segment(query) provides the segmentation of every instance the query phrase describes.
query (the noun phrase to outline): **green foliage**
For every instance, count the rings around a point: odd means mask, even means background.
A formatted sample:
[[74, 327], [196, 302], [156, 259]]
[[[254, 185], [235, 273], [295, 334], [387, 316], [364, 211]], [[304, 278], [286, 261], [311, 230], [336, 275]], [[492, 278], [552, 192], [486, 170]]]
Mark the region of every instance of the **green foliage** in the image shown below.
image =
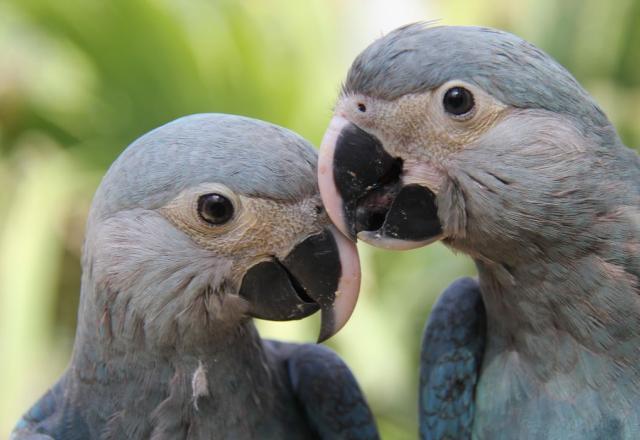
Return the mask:
[[[146, 131], [182, 115], [200, 112], [237, 113], [265, 119], [293, 129], [317, 144], [330, 117], [331, 107], [351, 59], [362, 47], [352, 48], [351, 41], [367, 41], [353, 32], [369, 20], [379, 19], [374, 4], [361, 0], [350, 10], [340, 2], [277, 0], [264, 1], [146, 0], [79, 1], [7, 0], [0, 4], [0, 185], [0, 355], [4, 361], [0, 367], [0, 437], [4, 438], [19, 415], [50, 385], [65, 367], [72, 343], [79, 286], [79, 263], [84, 221], [93, 192], [106, 168], [127, 144]], [[330, 344], [349, 362], [369, 398], [386, 439], [415, 438], [418, 350], [422, 328], [435, 298], [454, 278], [475, 273], [469, 259], [454, 255], [440, 244], [403, 253], [384, 252], [362, 245], [363, 289], [353, 320]], [[640, 144], [640, 83], [639, 79], [640, 0], [623, 0], [614, 5], [594, 0], [557, 2], [551, 0], [512, 2], [508, 0], [425, 2], [425, 13], [411, 18], [417, 20], [445, 17], [444, 23], [493, 25], [513, 31], [541, 46], [567, 66], [601, 103], [630, 145]], [[316, 337], [317, 318], [295, 323], [259, 323], [263, 335], [307, 342]], [[441, 10], [435, 18], [428, 11]]]

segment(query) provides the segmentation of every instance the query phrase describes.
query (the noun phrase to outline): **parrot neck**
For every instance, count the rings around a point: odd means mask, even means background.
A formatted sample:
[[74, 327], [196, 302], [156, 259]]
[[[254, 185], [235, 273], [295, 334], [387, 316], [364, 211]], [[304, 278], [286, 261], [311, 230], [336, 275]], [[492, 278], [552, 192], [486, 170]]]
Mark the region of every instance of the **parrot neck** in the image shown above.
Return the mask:
[[[503, 431], [487, 438], [500, 438], [504, 432], [518, 432], [520, 438], [537, 438], [543, 431], [546, 438], [568, 438], [567, 432], [578, 433], [576, 438], [635, 438], [599, 428], [610, 426], [623, 418], [630, 426], [638, 426], [637, 411], [640, 399], [640, 303], [634, 274], [610, 262], [626, 260], [638, 268], [634, 255], [627, 254], [625, 259], [613, 259], [591, 254], [561, 263], [551, 261], [506, 268], [477, 261], [480, 287], [487, 315], [486, 344], [476, 391], [474, 432], [480, 437], [500, 426]], [[522, 425], [522, 420], [531, 420], [530, 424]], [[570, 423], [576, 420], [580, 421], [577, 426]]]
[[[173, 438], [171, 427], [164, 422], [181, 417], [186, 424], [202, 424], [204, 420], [225, 420], [231, 432], [241, 431], [272, 410], [276, 403], [271, 400], [283, 387], [281, 378], [273, 373], [275, 363], [266, 350], [252, 320], [244, 320], [236, 325], [233, 331], [225, 332], [224, 337], [213, 337], [197, 350], [178, 341], [174, 347], [147, 345], [133, 339], [117, 341], [114, 334], [106, 335], [103, 329], [80, 331], [77, 336], [71, 363], [67, 375], [72, 382], [73, 396], [68, 397], [74, 402], [98, 401], [104, 407], [89, 409], [85, 415], [91, 426], [103, 426], [102, 431], [110, 429], [109, 419], [119, 414], [132, 420], [116, 420], [113, 429], [129, 426], [137, 426], [145, 432], [154, 432], [150, 437]], [[123, 438], [115, 430], [111, 438]], [[240, 420], [238, 414], [247, 415]]]
[[[104, 351], [107, 359], [112, 359], [113, 355], [138, 357], [145, 352], [151, 357], [190, 356], [197, 358], [211, 356], [215, 357], [239, 346], [255, 346], [260, 339], [253, 322], [246, 313], [246, 302], [235, 295], [225, 293], [223, 284], [216, 287], [204, 286], [200, 289], [169, 289], [161, 281], [156, 287], [156, 291], [145, 292], [144, 296], [135, 291], [128, 290], [116, 291], [107, 287], [101, 287], [92, 282], [90, 275], [85, 270], [83, 277], [74, 350], [82, 352], [85, 347], [97, 352]], [[155, 301], [136, 304], [136, 298], [155, 297]]]
[[609, 262], [614, 260], [595, 254], [588, 254], [580, 258], [562, 263], [548, 261], [508, 268], [476, 260], [481, 290], [487, 314], [487, 347], [484, 366], [498, 358], [506, 359], [515, 355], [518, 365], [527, 365], [531, 367], [527, 373], [544, 383], [569, 369], [574, 372], [573, 378], [584, 383], [601, 383], [612, 378], [615, 369], [624, 368], [635, 378], [633, 386], [640, 386], [640, 352], [635, 348], [640, 341], [640, 304], [634, 276], [623, 267]]
[[[153, 346], [141, 346], [134, 343], [125, 348], [124, 344], [117, 344], [97, 333], [93, 338], [87, 333], [77, 336], [72, 359], [72, 365], [76, 370], [93, 374], [97, 382], [108, 377], [111, 384], [121, 378], [126, 383], [131, 383], [131, 379], [126, 372], [132, 372], [135, 377], [134, 371], [151, 373], [158, 368], [161, 360], [172, 368], [166, 372], [164, 366], [157, 371], [162, 380], [169, 380], [174, 373], [195, 373], [200, 366], [207, 371], [208, 380], [215, 380], [224, 377], [244, 377], [249, 370], [253, 374], [262, 370], [254, 367], [268, 365], [262, 341], [252, 320], [246, 320], [236, 326], [233, 332], [226, 333], [225, 338], [211, 338], [207, 344], [199, 350], [195, 350], [188, 346], [177, 345], [173, 347], [164, 346], [160, 349]], [[102, 378], [99, 370], [102, 366], [106, 369]], [[118, 367], [124, 367], [119, 372]]]

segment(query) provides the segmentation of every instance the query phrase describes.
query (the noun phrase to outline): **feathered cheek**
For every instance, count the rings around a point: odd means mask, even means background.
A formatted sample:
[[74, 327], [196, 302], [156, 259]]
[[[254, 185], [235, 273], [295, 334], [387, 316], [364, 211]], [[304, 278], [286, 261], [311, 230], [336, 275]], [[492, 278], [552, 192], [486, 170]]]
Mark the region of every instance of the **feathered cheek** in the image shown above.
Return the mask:
[[132, 246], [128, 240], [118, 234], [110, 234], [109, 228], [102, 228], [99, 232], [86, 240], [91, 241], [85, 256], [89, 263], [88, 275], [92, 283], [100, 290], [120, 291], [131, 287], [135, 282], [136, 272], [140, 272], [140, 262], [150, 258], [141, 246]]
[[466, 196], [458, 181], [454, 178], [448, 176], [442, 179], [437, 198], [438, 214], [442, 224], [444, 234], [447, 240], [453, 240], [465, 238], [467, 234], [467, 222], [468, 218], [466, 200]]

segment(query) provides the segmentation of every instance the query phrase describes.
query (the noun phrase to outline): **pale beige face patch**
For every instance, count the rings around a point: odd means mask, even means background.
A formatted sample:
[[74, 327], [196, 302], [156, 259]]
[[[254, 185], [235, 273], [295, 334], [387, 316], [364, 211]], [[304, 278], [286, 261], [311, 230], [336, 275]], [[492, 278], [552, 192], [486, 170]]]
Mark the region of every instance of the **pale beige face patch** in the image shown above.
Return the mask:
[[[321, 230], [329, 221], [322, 207], [319, 194], [294, 202], [245, 196], [235, 193], [223, 184], [209, 183], [187, 189], [159, 210], [171, 223], [186, 234], [199, 246], [217, 255], [233, 261], [235, 267], [246, 268], [274, 256], [283, 259], [294, 246], [309, 236]], [[227, 198], [234, 205], [234, 214], [227, 223], [220, 225], [210, 225], [198, 214], [198, 199], [204, 194], [217, 193]]]
[[[466, 148], [472, 148], [478, 140], [508, 114], [510, 108], [474, 85], [461, 81], [454, 80], [446, 83], [435, 89], [419, 94], [410, 94], [393, 101], [386, 101], [361, 95], [349, 95], [341, 97], [336, 105], [335, 114], [345, 118], [377, 137], [391, 155], [400, 157], [404, 160], [408, 183], [422, 183], [437, 192], [441, 182], [442, 169], [451, 155]], [[473, 94], [475, 105], [469, 113], [461, 116], [455, 116], [446, 112], [443, 105], [443, 99], [446, 92], [453, 87], [463, 87]]]

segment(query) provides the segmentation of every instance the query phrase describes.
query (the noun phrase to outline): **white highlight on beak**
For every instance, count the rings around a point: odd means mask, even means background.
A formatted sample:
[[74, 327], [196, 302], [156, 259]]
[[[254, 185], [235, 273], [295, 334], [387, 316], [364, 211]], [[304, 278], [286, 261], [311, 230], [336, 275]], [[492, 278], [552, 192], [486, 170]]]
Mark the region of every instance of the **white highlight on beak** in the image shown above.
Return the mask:
[[361, 280], [361, 275], [359, 258], [357, 249], [354, 242], [351, 241], [331, 226], [329, 228], [335, 239], [338, 249], [342, 271], [337, 290], [335, 294], [335, 300], [333, 305], [334, 325], [333, 334], [337, 333], [347, 322], [352, 314], [358, 299]]
[[362, 241], [373, 246], [385, 249], [394, 250], [410, 250], [425, 246], [445, 238], [444, 234], [441, 234], [423, 241], [413, 241], [396, 239], [382, 236], [379, 231], [362, 231], [357, 234], [357, 238]]
[[344, 208], [342, 199], [339, 194], [334, 179], [333, 161], [337, 140], [343, 128], [350, 122], [344, 118], [339, 116], [334, 116], [331, 121], [326, 131], [320, 146], [318, 162], [318, 183], [322, 201], [329, 216], [332, 221], [340, 231], [348, 237], [350, 236], [349, 229], [344, 214]]

